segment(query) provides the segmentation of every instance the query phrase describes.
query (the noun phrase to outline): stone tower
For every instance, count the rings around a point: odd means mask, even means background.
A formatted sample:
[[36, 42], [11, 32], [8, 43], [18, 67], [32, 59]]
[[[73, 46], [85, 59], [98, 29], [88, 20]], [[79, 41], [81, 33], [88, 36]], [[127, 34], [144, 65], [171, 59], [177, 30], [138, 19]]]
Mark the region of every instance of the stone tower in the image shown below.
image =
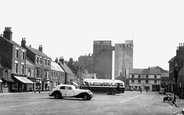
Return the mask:
[[111, 79], [112, 77], [112, 52], [113, 48], [111, 44], [111, 41], [109, 40], [107, 41], [94, 41], [93, 48], [93, 72], [96, 73], [96, 77], [100, 79]]
[[125, 76], [126, 73], [125, 72], [126, 69], [130, 69], [133, 68], [133, 40], [126, 40], [125, 43], [121, 43], [115, 44], [115, 56], [114, 71], [114, 77], [115, 79], [120, 76], [125, 78], [126, 74]]

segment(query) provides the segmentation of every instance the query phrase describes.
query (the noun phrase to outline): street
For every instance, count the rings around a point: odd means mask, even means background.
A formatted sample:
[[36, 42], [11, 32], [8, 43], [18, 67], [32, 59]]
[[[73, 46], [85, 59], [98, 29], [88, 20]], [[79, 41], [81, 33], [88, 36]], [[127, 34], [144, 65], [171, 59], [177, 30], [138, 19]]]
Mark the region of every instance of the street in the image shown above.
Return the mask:
[[156, 92], [151, 92], [147, 93], [145, 92], [141, 93], [137, 91], [127, 91], [123, 94], [110, 95], [106, 95], [105, 93], [94, 93], [94, 97], [89, 101], [85, 101], [81, 99], [72, 98], [56, 99], [53, 98], [48, 96], [48, 92], [34, 93], [27, 93], [5, 94], [1, 94], [0, 97], [0, 115], [168, 115], [173, 112], [176, 111], [181, 110], [184, 106], [183, 102], [178, 102], [179, 107], [175, 107], [170, 105], [170, 103], [163, 103], [162, 99], [166, 95], [161, 95]]

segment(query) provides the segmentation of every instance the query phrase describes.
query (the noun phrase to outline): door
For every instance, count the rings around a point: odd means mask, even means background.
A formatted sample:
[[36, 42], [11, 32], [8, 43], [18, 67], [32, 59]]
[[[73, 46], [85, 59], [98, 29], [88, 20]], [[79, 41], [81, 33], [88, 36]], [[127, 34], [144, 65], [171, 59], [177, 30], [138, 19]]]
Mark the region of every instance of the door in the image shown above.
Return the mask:
[[65, 96], [74, 96], [74, 93], [72, 87], [68, 86], [66, 86], [65, 91]]

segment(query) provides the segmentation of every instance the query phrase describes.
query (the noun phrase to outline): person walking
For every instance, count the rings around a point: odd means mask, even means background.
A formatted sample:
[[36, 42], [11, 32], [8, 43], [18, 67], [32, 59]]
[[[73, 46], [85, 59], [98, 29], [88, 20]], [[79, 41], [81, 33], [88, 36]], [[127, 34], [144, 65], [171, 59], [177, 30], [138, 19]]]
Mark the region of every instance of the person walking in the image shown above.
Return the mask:
[[142, 94], [142, 89], [140, 85], [139, 89]]
[[174, 93], [173, 98], [171, 102], [173, 103], [171, 104], [176, 106], [174, 107], [178, 107], [179, 106], [175, 103], [176, 101], [176, 97]]

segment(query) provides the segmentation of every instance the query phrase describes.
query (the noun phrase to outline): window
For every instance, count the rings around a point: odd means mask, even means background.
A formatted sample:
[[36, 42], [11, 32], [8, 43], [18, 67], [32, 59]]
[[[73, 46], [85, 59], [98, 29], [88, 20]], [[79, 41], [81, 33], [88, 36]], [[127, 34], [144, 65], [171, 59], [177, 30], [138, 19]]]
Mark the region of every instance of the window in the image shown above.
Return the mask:
[[72, 90], [72, 87], [67, 87], [68, 90]]
[[154, 75], [154, 78], [157, 79], [157, 75]]
[[61, 86], [60, 89], [65, 89], [65, 86]]
[[148, 75], [146, 75], [146, 79], [148, 79]]
[[157, 80], [154, 80], [155, 85], [157, 82]]
[[25, 52], [22, 51], [21, 58], [23, 61], [25, 58]]
[[148, 80], [146, 80], [146, 84], [148, 84]]
[[18, 58], [18, 49], [15, 49], [15, 58]]
[[21, 74], [24, 74], [24, 64], [21, 64]]
[[15, 73], [18, 73], [18, 62], [15, 62]]
[[50, 64], [50, 60], [48, 58], [48, 62], [47, 63], [49, 67]]
[[44, 62], [46, 66], [47, 64], [47, 59], [45, 57]]
[[31, 68], [28, 68], [27, 73], [28, 76], [31, 76]]
[[138, 75], [139, 80], [141, 77], [141, 75]]
[[138, 80], [138, 83], [141, 83], [141, 80]]
[[134, 80], [132, 80], [132, 83], [134, 83]]
[[36, 61], [37, 65], [39, 62], [39, 58], [40, 57], [36, 56]]
[[132, 73], [132, 78], [134, 78], [134, 75]]
[[40, 64], [42, 64], [42, 57], [40, 55]]

